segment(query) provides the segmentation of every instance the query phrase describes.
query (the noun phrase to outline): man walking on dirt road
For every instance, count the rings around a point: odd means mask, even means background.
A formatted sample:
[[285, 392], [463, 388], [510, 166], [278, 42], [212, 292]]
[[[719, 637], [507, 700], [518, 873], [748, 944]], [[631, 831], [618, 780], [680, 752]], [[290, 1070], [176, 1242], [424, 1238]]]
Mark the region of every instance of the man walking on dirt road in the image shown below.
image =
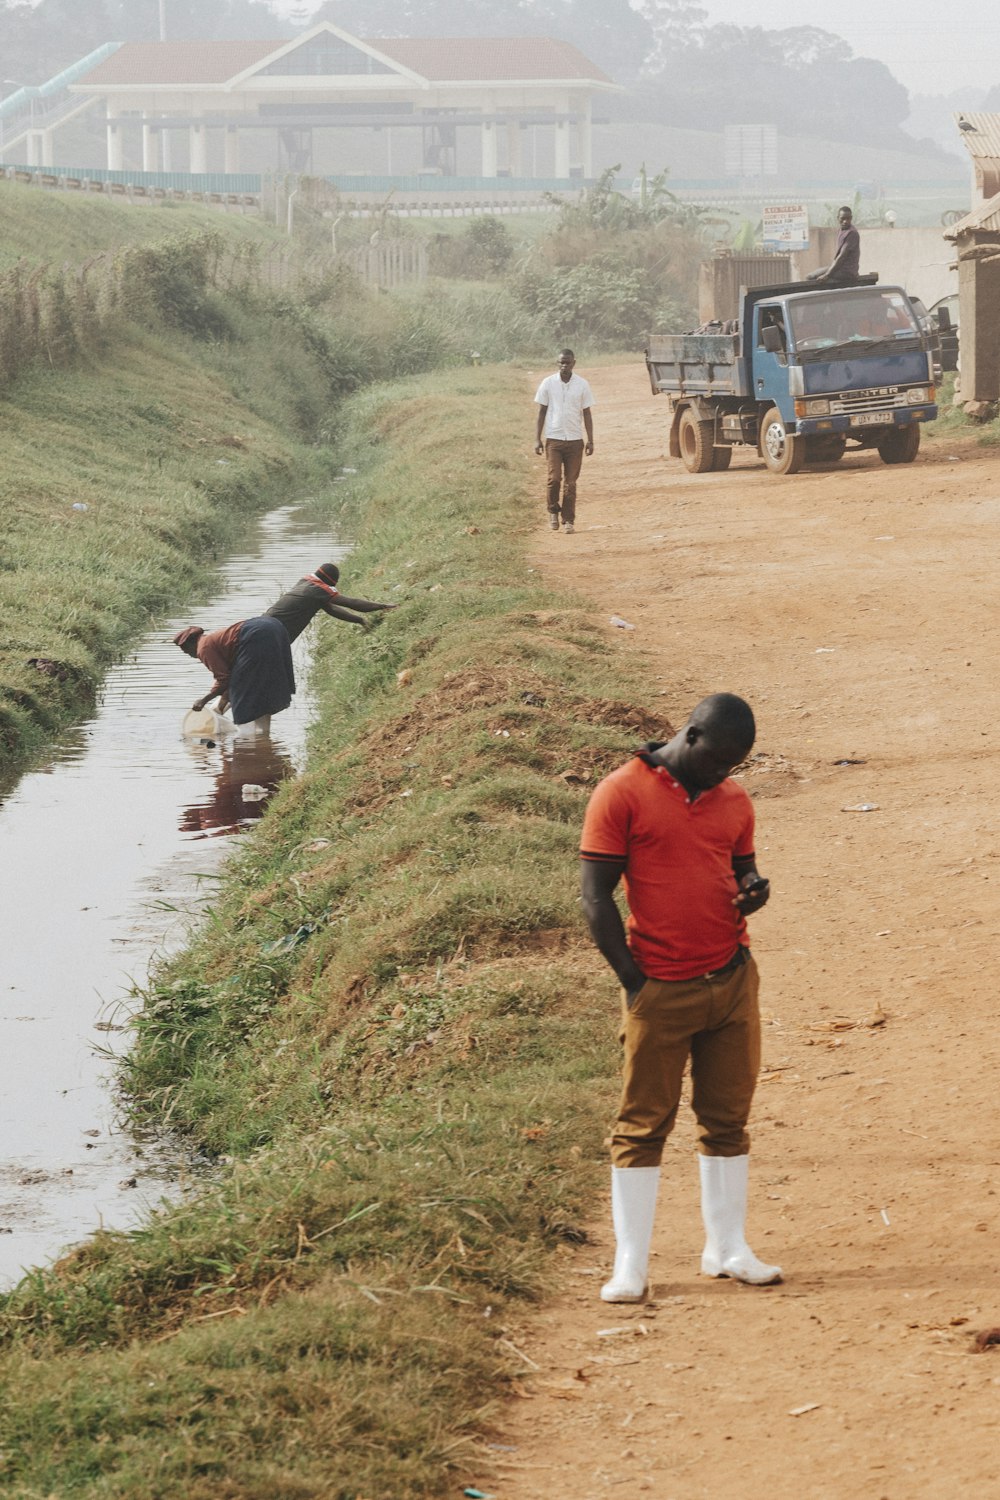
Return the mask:
[[[692, 1103], [698, 1124], [702, 1212], [706, 1236], [702, 1273], [761, 1285], [780, 1280], [781, 1269], [758, 1260], [745, 1241], [749, 1140], [747, 1124], [760, 1063], [758, 972], [749, 949], [745, 917], [767, 903], [770, 884], [757, 873], [754, 851], [754, 810], [748, 794], [729, 774], [751, 752], [756, 732], [753, 713], [744, 699], [722, 692], [701, 701], [684, 727], [666, 743], [652, 743], [599, 783], [588, 804], [581, 841], [583, 907], [594, 942], [620, 980], [624, 993], [624, 1075], [622, 1100], [612, 1138], [612, 1212], [616, 1243], [615, 1270], [600, 1295], [607, 1302], [639, 1302], [648, 1294], [647, 1272], [662, 1154], [677, 1115], [686, 1060], [691, 1057]], [[630, 912], [627, 935], [612, 893], [622, 877]]]
[[547, 506], [551, 528], [557, 531], [562, 518], [564, 531], [571, 535], [575, 530], [576, 488], [584, 454], [592, 455], [594, 450], [592, 413], [593, 399], [589, 383], [574, 373], [575, 357], [572, 350], [564, 349], [560, 355], [558, 371], [544, 379], [536, 392], [535, 401], [538, 406], [535, 452], [540, 455], [544, 452], [547, 462]]

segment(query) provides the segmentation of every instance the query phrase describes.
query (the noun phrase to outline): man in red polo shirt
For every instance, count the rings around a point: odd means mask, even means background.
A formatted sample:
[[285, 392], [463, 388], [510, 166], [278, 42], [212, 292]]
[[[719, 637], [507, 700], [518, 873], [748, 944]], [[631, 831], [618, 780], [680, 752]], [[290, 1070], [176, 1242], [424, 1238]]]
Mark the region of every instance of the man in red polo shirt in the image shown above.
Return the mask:
[[[747, 943], [746, 916], [766, 904], [770, 887], [755, 869], [753, 806], [745, 790], [728, 776], [753, 747], [756, 730], [750, 705], [734, 695], [720, 692], [705, 699], [669, 743], [651, 744], [599, 784], [588, 803], [581, 843], [583, 908], [594, 940], [624, 989], [624, 1078], [622, 1099], [612, 1141], [612, 1211], [616, 1240], [615, 1270], [600, 1294], [608, 1302], [637, 1302], [646, 1296], [649, 1252], [663, 1148], [677, 1117], [685, 1062], [692, 1058], [692, 1102], [698, 1123], [703, 1217], [706, 1235], [701, 1271], [759, 1285], [780, 1280], [780, 1268], [759, 1262], [745, 1240], [749, 1141], [747, 1123], [760, 1063], [758, 972]], [[626, 933], [612, 892], [622, 877], [630, 912]]]

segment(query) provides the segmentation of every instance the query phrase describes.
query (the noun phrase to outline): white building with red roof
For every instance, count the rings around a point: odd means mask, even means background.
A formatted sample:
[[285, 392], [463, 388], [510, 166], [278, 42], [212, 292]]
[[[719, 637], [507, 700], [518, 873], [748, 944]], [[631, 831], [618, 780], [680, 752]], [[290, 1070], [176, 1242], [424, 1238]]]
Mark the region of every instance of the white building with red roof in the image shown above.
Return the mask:
[[454, 177], [460, 141], [468, 159], [470, 134], [476, 143], [475, 162], [482, 178], [537, 176], [536, 162], [526, 160], [525, 132], [545, 132], [545, 161], [555, 179], [592, 176], [592, 103], [594, 96], [618, 86], [570, 43], [544, 37], [360, 39], [325, 21], [290, 41], [168, 41], [125, 44], [70, 86], [72, 94], [93, 98], [106, 119], [107, 169], [120, 170], [132, 162], [146, 172], [171, 170], [240, 172], [247, 138], [266, 131], [276, 144], [277, 161], [290, 171], [313, 170], [313, 150], [320, 133], [337, 132], [349, 159], [351, 133], [379, 131], [386, 135], [386, 171], [392, 173], [392, 140], [400, 132], [419, 132], [421, 172]]

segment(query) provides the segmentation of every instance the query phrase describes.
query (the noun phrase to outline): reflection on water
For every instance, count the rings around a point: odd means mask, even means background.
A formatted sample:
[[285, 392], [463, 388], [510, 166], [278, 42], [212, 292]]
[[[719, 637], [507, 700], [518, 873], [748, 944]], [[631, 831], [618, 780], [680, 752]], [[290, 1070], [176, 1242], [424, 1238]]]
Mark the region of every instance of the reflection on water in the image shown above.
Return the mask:
[[[270, 737], [238, 736], [208, 745], [194, 741], [187, 741], [188, 753], [199, 759], [203, 756], [212, 758], [213, 783], [194, 802], [182, 808], [178, 826], [181, 831], [197, 838], [216, 837], [236, 832], [261, 817], [270, 799], [282, 781], [294, 775], [296, 770], [295, 762], [280, 743]], [[248, 796], [244, 797], [244, 788], [254, 789]]]
[[347, 628], [327, 619], [315, 622], [293, 646], [299, 691], [289, 710], [273, 719], [271, 738], [197, 745], [181, 737], [181, 722], [195, 695], [204, 690], [203, 671], [172, 644], [173, 633], [194, 618], [209, 630], [258, 613], [317, 562], [345, 555], [309, 515], [284, 507], [255, 526], [250, 545], [224, 568], [218, 594], [151, 632], [107, 677], [96, 716], [59, 742], [45, 765], [23, 776], [0, 807], [0, 1286], [16, 1281], [21, 1268], [42, 1263], [99, 1225], [126, 1226], [163, 1191], [149, 1152], [121, 1130], [113, 1098], [114, 1060], [96, 1049], [118, 1046], [131, 983], [144, 984], [152, 961], [178, 946], [197, 903], [209, 900], [229, 841], [218, 834], [245, 827], [262, 813], [267, 801], [248, 802], [243, 789], [254, 784], [272, 791], [301, 766], [310, 711], [309, 662], [313, 634], [323, 628]]

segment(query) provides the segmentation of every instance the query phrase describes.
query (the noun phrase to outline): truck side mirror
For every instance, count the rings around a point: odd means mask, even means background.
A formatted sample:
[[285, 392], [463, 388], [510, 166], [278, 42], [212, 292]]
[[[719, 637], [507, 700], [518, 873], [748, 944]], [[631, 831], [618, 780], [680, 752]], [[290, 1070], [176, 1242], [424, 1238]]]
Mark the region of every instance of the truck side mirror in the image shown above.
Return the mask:
[[785, 346], [782, 330], [774, 325], [768, 325], [761, 330], [761, 340], [764, 348], [768, 353], [777, 354], [784, 352]]

